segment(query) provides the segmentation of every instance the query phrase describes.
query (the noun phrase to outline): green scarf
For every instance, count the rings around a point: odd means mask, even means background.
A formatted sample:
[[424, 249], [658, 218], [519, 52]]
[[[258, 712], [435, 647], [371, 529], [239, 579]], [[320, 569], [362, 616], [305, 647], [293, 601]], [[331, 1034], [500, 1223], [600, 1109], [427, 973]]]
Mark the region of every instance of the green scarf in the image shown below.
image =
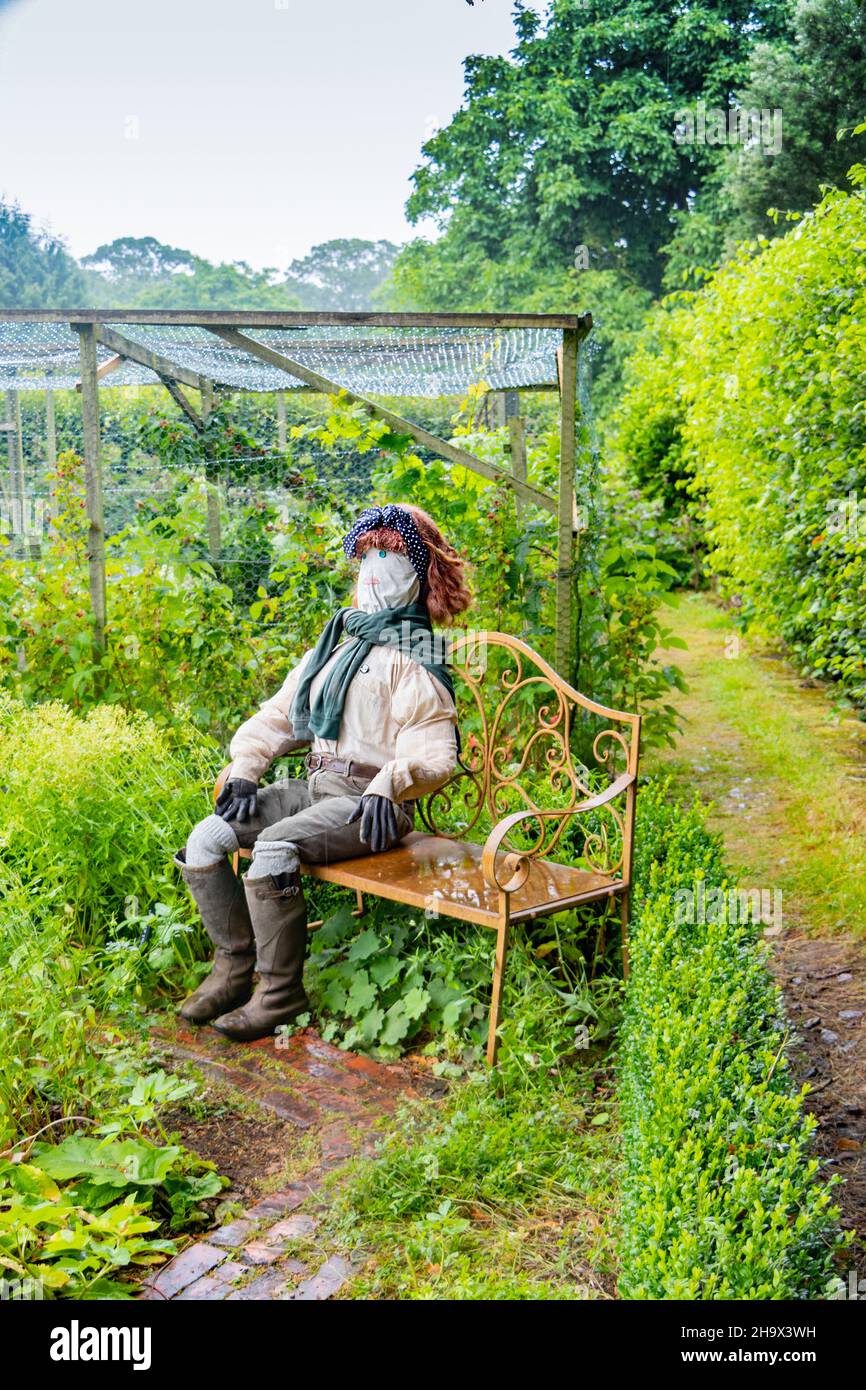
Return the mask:
[[[291, 716], [294, 738], [304, 740], [314, 735], [334, 741], [338, 738], [346, 694], [354, 676], [374, 645], [394, 646], [426, 669], [439, 680], [454, 700], [454, 687], [450, 671], [446, 663], [424, 658], [426, 654], [433, 655], [433, 631], [426, 605], [417, 602], [371, 614], [352, 608], [341, 608], [326, 624], [301, 677], [293, 704]], [[336, 651], [344, 629], [352, 639], [345, 643], [311, 706], [311, 684]], [[458, 752], [461, 744], [457, 733]]]

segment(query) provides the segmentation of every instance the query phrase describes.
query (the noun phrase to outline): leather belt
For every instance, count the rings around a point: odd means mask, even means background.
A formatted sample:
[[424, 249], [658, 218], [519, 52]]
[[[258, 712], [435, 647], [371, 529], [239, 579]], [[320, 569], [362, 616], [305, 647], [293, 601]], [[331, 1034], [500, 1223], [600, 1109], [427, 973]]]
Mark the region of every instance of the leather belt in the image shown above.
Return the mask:
[[305, 764], [308, 772], [314, 772], [320, 770], [329, 770], [339, 775], [355, 777], [362, 780], [371, 780], [381, 771], [380, 767], [343, 758], [327, 753], [308, 753], [305, 758]]

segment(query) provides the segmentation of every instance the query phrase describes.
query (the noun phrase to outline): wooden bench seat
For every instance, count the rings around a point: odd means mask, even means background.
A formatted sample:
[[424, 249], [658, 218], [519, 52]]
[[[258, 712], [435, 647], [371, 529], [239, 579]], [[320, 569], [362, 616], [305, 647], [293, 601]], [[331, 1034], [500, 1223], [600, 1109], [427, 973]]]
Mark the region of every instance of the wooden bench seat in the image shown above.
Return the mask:
[[[303, 868], [312, 877], [355, 890], [359, 916], [369, 895], [424, 910], [427, 916], [456, 918], [495, 930], [496, 941], [487, 1053], [488, 1063], [495, 1064], [510, 927], [587, 903], [619, 900], [624, 970], [628, 970], [627, 935], [641, 722], [639, 715], [612, 710], [577, 692], [524, 642], [497, 632], [462, 632], [451, 638], [450, 655], [463, 745], [458, 767], [448, 784], [416, 804], [416, 829], [389, 852]], [[585, 762], [574, 756], [578, 731]]]
[[[412, 832], [390, 851], [324, 866], [308, 866], [304, 869], [317, 879], [355, 889], [359, 892], [425, 909], [428, 916], [447, 916], [497, 929], [501, 915], [499, 890], [485, 879], [482, 866], [483, 846], [418, 832]], [[526, 882], [510, 895], [509, 918], [512, 923], [530, 920], [624, 891], [620, 879], [544, 860], [531, 861]]]

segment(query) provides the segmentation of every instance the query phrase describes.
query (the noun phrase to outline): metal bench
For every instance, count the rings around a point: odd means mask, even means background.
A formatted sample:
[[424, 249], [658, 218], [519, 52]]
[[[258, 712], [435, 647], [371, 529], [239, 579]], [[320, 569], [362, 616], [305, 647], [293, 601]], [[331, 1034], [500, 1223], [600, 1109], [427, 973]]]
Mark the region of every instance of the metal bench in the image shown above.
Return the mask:
[[[628, 922], [641, 716], [605, 708], [573, 689], [524, 642], [498, 632], [472, 632], [455, 636], [450, 645], [463, 747], [456, 773], [444, 787], [414, 805], [421, 826], [388, 851], [325, 865], [303, 865], [303, 871], [320, 880], [356, 890], [358, 916], [367, 894], [422, 909], [431, 917], [451, 917], [486, 926], [497, 933], [487, 1051], [488, 1063], [495, 1065], [510, 926], [597, 901], [619, 899], [624, 974], [628, 972]], [[569, 850], [569, 864], [550, 859], [569, 827], [577, 828], [579, 839]], [[577, 728], [591, 754], [586, 765], [577, 761], [572, 752]], [[468, 837], [487, 831], [483, 844]]]

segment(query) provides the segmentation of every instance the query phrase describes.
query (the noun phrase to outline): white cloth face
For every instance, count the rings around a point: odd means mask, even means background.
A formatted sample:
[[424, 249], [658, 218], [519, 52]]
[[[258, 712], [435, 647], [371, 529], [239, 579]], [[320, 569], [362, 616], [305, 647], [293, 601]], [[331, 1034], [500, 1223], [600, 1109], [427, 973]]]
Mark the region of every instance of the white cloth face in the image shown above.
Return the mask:
[[369, 549], [362, 555], [356, 593], [357, 606], [362, 612], [373, 613], [406, 605], [416, 600], [420, 590], [418, 575], [407, 556], [381, 549]]

